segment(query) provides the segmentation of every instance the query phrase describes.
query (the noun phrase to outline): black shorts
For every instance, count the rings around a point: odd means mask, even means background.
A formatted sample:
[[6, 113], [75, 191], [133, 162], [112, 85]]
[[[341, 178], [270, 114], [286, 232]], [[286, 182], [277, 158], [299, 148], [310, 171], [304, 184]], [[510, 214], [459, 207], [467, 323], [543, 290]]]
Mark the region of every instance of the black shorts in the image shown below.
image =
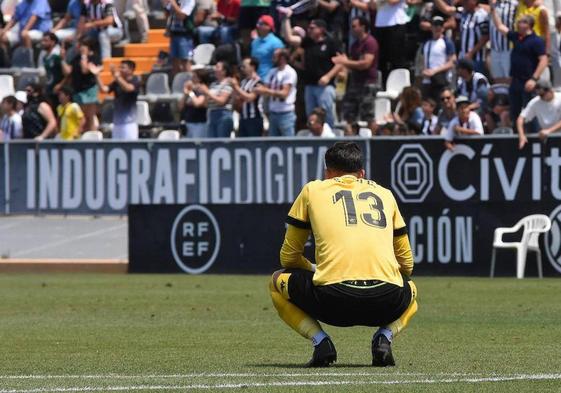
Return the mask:
[[361, 280], [321, 286], [314, 286], [312, 281], [313, 277], [313, 272], [297, 269], [287, 269], [285, 273], [291, 273], [288, 284], [288, 289], [291, 302], [315, 319], [330, 325], [343, 327], [360, 325], [365, 326], [384, 326], [398, 319], [408, 307], [411, 302], [412, 295], [410, 286], [407, 282], [408, 278], [404, 276], [404, 286], [400, 287], [393, 284], [374, 280], [365, 282]]
[[248, 6], [250, 7], [241, 7], [239, 16], [238, 25], [240, 29], [254, 29], [259, 18], [263, 15], [269, 14], [270, 7]]

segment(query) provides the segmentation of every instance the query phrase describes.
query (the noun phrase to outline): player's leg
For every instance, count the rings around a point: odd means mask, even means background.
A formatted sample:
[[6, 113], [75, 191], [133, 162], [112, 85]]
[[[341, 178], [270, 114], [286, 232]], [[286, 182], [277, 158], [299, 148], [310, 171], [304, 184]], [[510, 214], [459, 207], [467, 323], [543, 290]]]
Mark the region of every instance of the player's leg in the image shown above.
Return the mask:
[[408, 306], [399, 318], [387, 325], [380, 327], [373, 337], [372, 344], [372, 357], [373, 355], [372, 365], [382, 367], [395, 365], [391, 348], [392, 339], [403, 330], [408, 324], [410, 320], [417, 311], [418, 307], [416, 300], [417, 296], [417, 290], [415, 284], [409, 280], [404, 283], [405, 285], [409, 285], [410, 294], [410, 301]]
[[317, 320], [313, 318], [300, 308], [290, 301], [291, 295], [302, 299], [306, 298], [310, 299], [314, 298], [305, 295], [313, 285], [310, 278], [314, 275], [310, 272], [297, 270], [288, 271], [280, 270], [274, 273], [269, 285], [270, 293], [273, 303], [281, 319], [294, 330], [304, 337], [312, 341], [314, 347], [314, 351], [311, 361], [306, 365], [309, 367], [326, 367], [336, 360], [336, 350], [328, 335], [322, 329]]

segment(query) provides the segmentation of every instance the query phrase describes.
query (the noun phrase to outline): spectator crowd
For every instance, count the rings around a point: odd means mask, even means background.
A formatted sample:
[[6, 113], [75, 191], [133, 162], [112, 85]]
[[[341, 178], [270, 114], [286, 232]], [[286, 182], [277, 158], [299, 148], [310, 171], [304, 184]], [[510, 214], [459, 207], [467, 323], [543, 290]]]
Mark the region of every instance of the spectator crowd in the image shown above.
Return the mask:
[[[158, 70], [168, 72], [171, 77], [184, 74], [182, 94], [174, 99], [182, 134], [189, 138], [220, 137], [303, 136], [330, 137], [348, 135], [443, 135], [450, 149], [456, 136], [518, 132], [520, 149], [527, 143], [526, 133], [537, 133], [542, 139], [561, 129], [561, 95], [553, 86], [561, 86], [561, 0], [316, 0], [163, 0], [161, 7], [166, 16], [170, 50], [162, 55]], [[69, 0], [64, 14], [53, 22], [49, 0], [20, 0], [0, 30], [2, 62], [6, 63], [16, 47], [39, 51], [39, 65], [45, 69], [45, 83], [29, 83], [24, 91], [3, 98], [0, 137], [5, 140], [17, 138], [46, 138], [77, 139], [84, 131], [99, 129], [99, 92], [114, 95], [112, 137], [116, 139], [138, 139], [137, 102], [143, 88], [142, 79], [135, 75], [135, 62], [129, 59], [110, 67], [112, 82], [106, 85], [102, 80], [103, 60], [111, 57], [114, 46], [131, 41], [130, 20], [136, 19], [139, 43], [146, 42], [149, 30], [148, 5], [142, 0]], [[200, 44], [213, 44], [212, 66], [193, 64], [193, 51]]]

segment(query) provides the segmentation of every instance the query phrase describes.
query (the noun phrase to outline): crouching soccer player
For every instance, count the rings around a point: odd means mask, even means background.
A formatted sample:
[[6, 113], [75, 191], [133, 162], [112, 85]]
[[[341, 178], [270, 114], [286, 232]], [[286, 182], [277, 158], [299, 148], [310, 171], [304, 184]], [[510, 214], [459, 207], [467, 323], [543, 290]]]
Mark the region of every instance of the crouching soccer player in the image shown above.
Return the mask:
[[[372, 337], [372, 366], [395, 366], [391, 348], [392, 339], [405, 328], [417, 309], [415, 284], [409, 279], [413, 268], [413, 259], [404, 221], [391, 192], [372, 181], [364, 179], [363, 159], [359, 146], [352, 142], [338, 142], [325, 153], [325, 180], [313, 181], [305, 185], [290, 210], [287, 220], [288, 226], [280, 254], [281, 265], [285, 268], [274, 273], [270, 285], [272, 301], [281, 318], [293, 329], [313, 342], [314, 350], [307, 367], [325, 367], [337, 360], [337, 354], [333, 343], [317, 321], [340, 327], [361, 325], [379, 327]], [[303, 256], [304, 247], [311, 230], [315, 238], [315, 266]]]

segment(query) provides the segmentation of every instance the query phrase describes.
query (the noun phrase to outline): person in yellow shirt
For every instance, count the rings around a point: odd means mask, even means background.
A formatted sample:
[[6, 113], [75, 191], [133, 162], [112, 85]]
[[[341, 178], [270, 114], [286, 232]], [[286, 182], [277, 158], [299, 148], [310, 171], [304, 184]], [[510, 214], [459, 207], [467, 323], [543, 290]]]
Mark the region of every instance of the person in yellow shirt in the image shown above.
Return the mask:
[[533, 28], [534, 32], [545, 41], [546, 51], [549, 55], [551, 49], [550, 45], [549, 17], [547, 8], [542, 3], [542, 1], [536, 0], [520, 0], [516, 12], [514, 26], [517, 26], [518, 21], [523, 17], [529, 15], [533, 17], [535, 22]]
[[[291, 328], [312, 341], [314, 351], [307, 367], [326, 367], [337, 360], [337, 353], [333, 343], [317, 321], [336, 326], [364, 326], [379, 327], [372, 337], [372, 365], [382, 367], [395, 365], [391, 347], [392, 340], [408, 323], [417, 310], [417, 289], [409, 277], [412, 273], [414, 263], [405, 224], [391, 191], [364, 177], [363, 158], [359, 146], [353, 142], [338, 142], [325, 153], [325, 180], [316, 180], [305, 185], [288, 213], [286, 234], [280, 253], [280, 261], [284, 269], [274, 272], [270, 284], [272, 301], [280, 316]], [[304, 246], [311, 232], [315, 239], [315, 265], [303, 256]]]
[[58, 98], [60, 103], [57, 107], [57, 113], [59, 121], [59, 135], [61, 140], [73, 140], [78, 138], [84, 130], [83, 129], [85, 122], [85, 117], [80, 107], [77, 103], [72, 102], [73, 90], [67, 86], [63, 86], [58, 92]]

